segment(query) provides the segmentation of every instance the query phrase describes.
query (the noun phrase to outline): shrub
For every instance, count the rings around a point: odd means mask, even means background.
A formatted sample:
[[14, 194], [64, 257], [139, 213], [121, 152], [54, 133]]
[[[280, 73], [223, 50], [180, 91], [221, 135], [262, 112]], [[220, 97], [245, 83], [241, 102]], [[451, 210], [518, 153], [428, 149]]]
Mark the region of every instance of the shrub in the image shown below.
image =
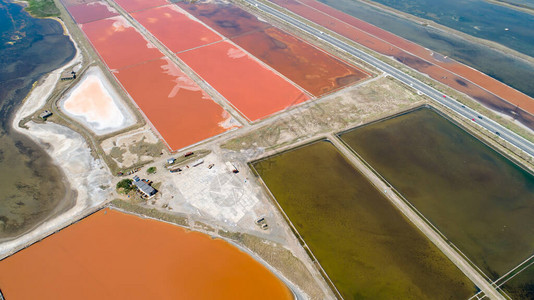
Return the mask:
[[121, 192], [120, 191], [120, 188], [126, 194], [128, 194], [133, 188], [131, 179], [124, 179], [120, 181], [119, 181], [116, 186], [117, 191]]

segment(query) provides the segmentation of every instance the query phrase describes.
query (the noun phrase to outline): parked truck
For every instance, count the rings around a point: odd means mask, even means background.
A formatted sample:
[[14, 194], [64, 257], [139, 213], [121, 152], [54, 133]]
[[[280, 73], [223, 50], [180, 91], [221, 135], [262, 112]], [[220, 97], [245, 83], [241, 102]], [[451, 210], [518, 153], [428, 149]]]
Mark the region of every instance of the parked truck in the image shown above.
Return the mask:
[[226, 166], [230, 172], [235, 173], [239, 173], [239, 171], [235, 166], [234, 164], [230, 162], [225, 162]]
[[193, 161], [192, 167], [195, 167], [205, 162], [204, 161], [203, 159], [200, 159], [196, 160], [194, 163]]

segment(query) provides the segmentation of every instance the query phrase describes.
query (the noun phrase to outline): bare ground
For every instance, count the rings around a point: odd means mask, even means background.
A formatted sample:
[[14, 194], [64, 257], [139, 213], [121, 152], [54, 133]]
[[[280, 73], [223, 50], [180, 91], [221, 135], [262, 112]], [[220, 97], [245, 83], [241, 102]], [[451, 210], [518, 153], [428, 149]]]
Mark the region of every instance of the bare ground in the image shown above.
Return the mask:
[[278, 117], [270, 123], [251, 132], [226, 142], [220, 147], [232, 150], [255, 148], [263, 148], [267, 151], [272, 150], [307, 139], [320, 134], [347, 129], [377, 119], [429, 102], [427, 98], [407, 89], [399, 82], [389, 77], [382, 76], [362, 85], [349, 88], [312, 103], [307, 103]]

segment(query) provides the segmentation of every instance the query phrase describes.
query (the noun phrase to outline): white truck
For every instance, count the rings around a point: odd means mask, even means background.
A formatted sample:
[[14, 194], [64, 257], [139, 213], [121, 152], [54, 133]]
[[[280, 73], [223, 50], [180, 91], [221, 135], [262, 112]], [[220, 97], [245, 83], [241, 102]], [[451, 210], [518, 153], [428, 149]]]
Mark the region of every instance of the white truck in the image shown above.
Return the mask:
[[235, 173], [239, 173], [239, 171], [235, 166], [234, 164], [230, 162], [225, 162], [226, 166], [230, 172]]
[[194, 163], [193, 161], [192, 167], [195, 167], [205, 162], [204, 161], [203, 159], [200, 159], [196, 160]]

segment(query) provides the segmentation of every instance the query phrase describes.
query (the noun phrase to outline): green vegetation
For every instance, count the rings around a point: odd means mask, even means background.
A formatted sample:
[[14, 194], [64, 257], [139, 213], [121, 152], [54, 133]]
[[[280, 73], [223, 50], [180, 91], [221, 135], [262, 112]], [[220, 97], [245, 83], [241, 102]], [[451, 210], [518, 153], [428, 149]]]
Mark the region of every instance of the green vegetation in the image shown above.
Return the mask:
[[118, 182], [116, 186], [117, 191], [120, 193], [128, 194], [134, 188], [132, 184], [132, 180], [127, 178], [128, 179], [124, 179]]
[[345, 299], [466, 299], [475, 292], [475, 287], [468, 278], [459, 271], [457, 267], [396, 209], [392, 204], [327, 141], [321, 141], [254, 163], [254, 168], [264, 181], [289, 219], [311, 251]]
[[121, 163], [123, 162], [123, 154], [126, 153], [126, 149], [122, 149], [116, 146], [112, 148], [110, 152], [110, 156], [114, 159]]
[[193, 155], [191, 155], [187, 157], [183, 156], [183, 155], [176, 158], [172, 165], [182, 165], [190, 161], [193, 161], [204, 157], [211, 153], [211, 150], [195, 150]]
[[160, 141], [159, 141], [155, 143], [151, 143], [145, 142], [146, 137], [143, 137], [138, 143], [132, 144], [128, 147], [129, 152], [133, 154], [138, 154], [136, 155], [141, 156], [146, 155], [144, 156], [158, 157], [162, 154], [164, 149], [165, 149], [165, 145]]
[[147, 169], [147, 173], [150, 174], [155, 174], [157, 170], [158, 169], [154, 166], [152, 166], [153, 167], [150, 167]]
[[49, 17], [56, 17], [60, 15], [60, 12], [53, 0], [27, 0], [29, 6], [24, 9], [34, 17], [42, 18]]

